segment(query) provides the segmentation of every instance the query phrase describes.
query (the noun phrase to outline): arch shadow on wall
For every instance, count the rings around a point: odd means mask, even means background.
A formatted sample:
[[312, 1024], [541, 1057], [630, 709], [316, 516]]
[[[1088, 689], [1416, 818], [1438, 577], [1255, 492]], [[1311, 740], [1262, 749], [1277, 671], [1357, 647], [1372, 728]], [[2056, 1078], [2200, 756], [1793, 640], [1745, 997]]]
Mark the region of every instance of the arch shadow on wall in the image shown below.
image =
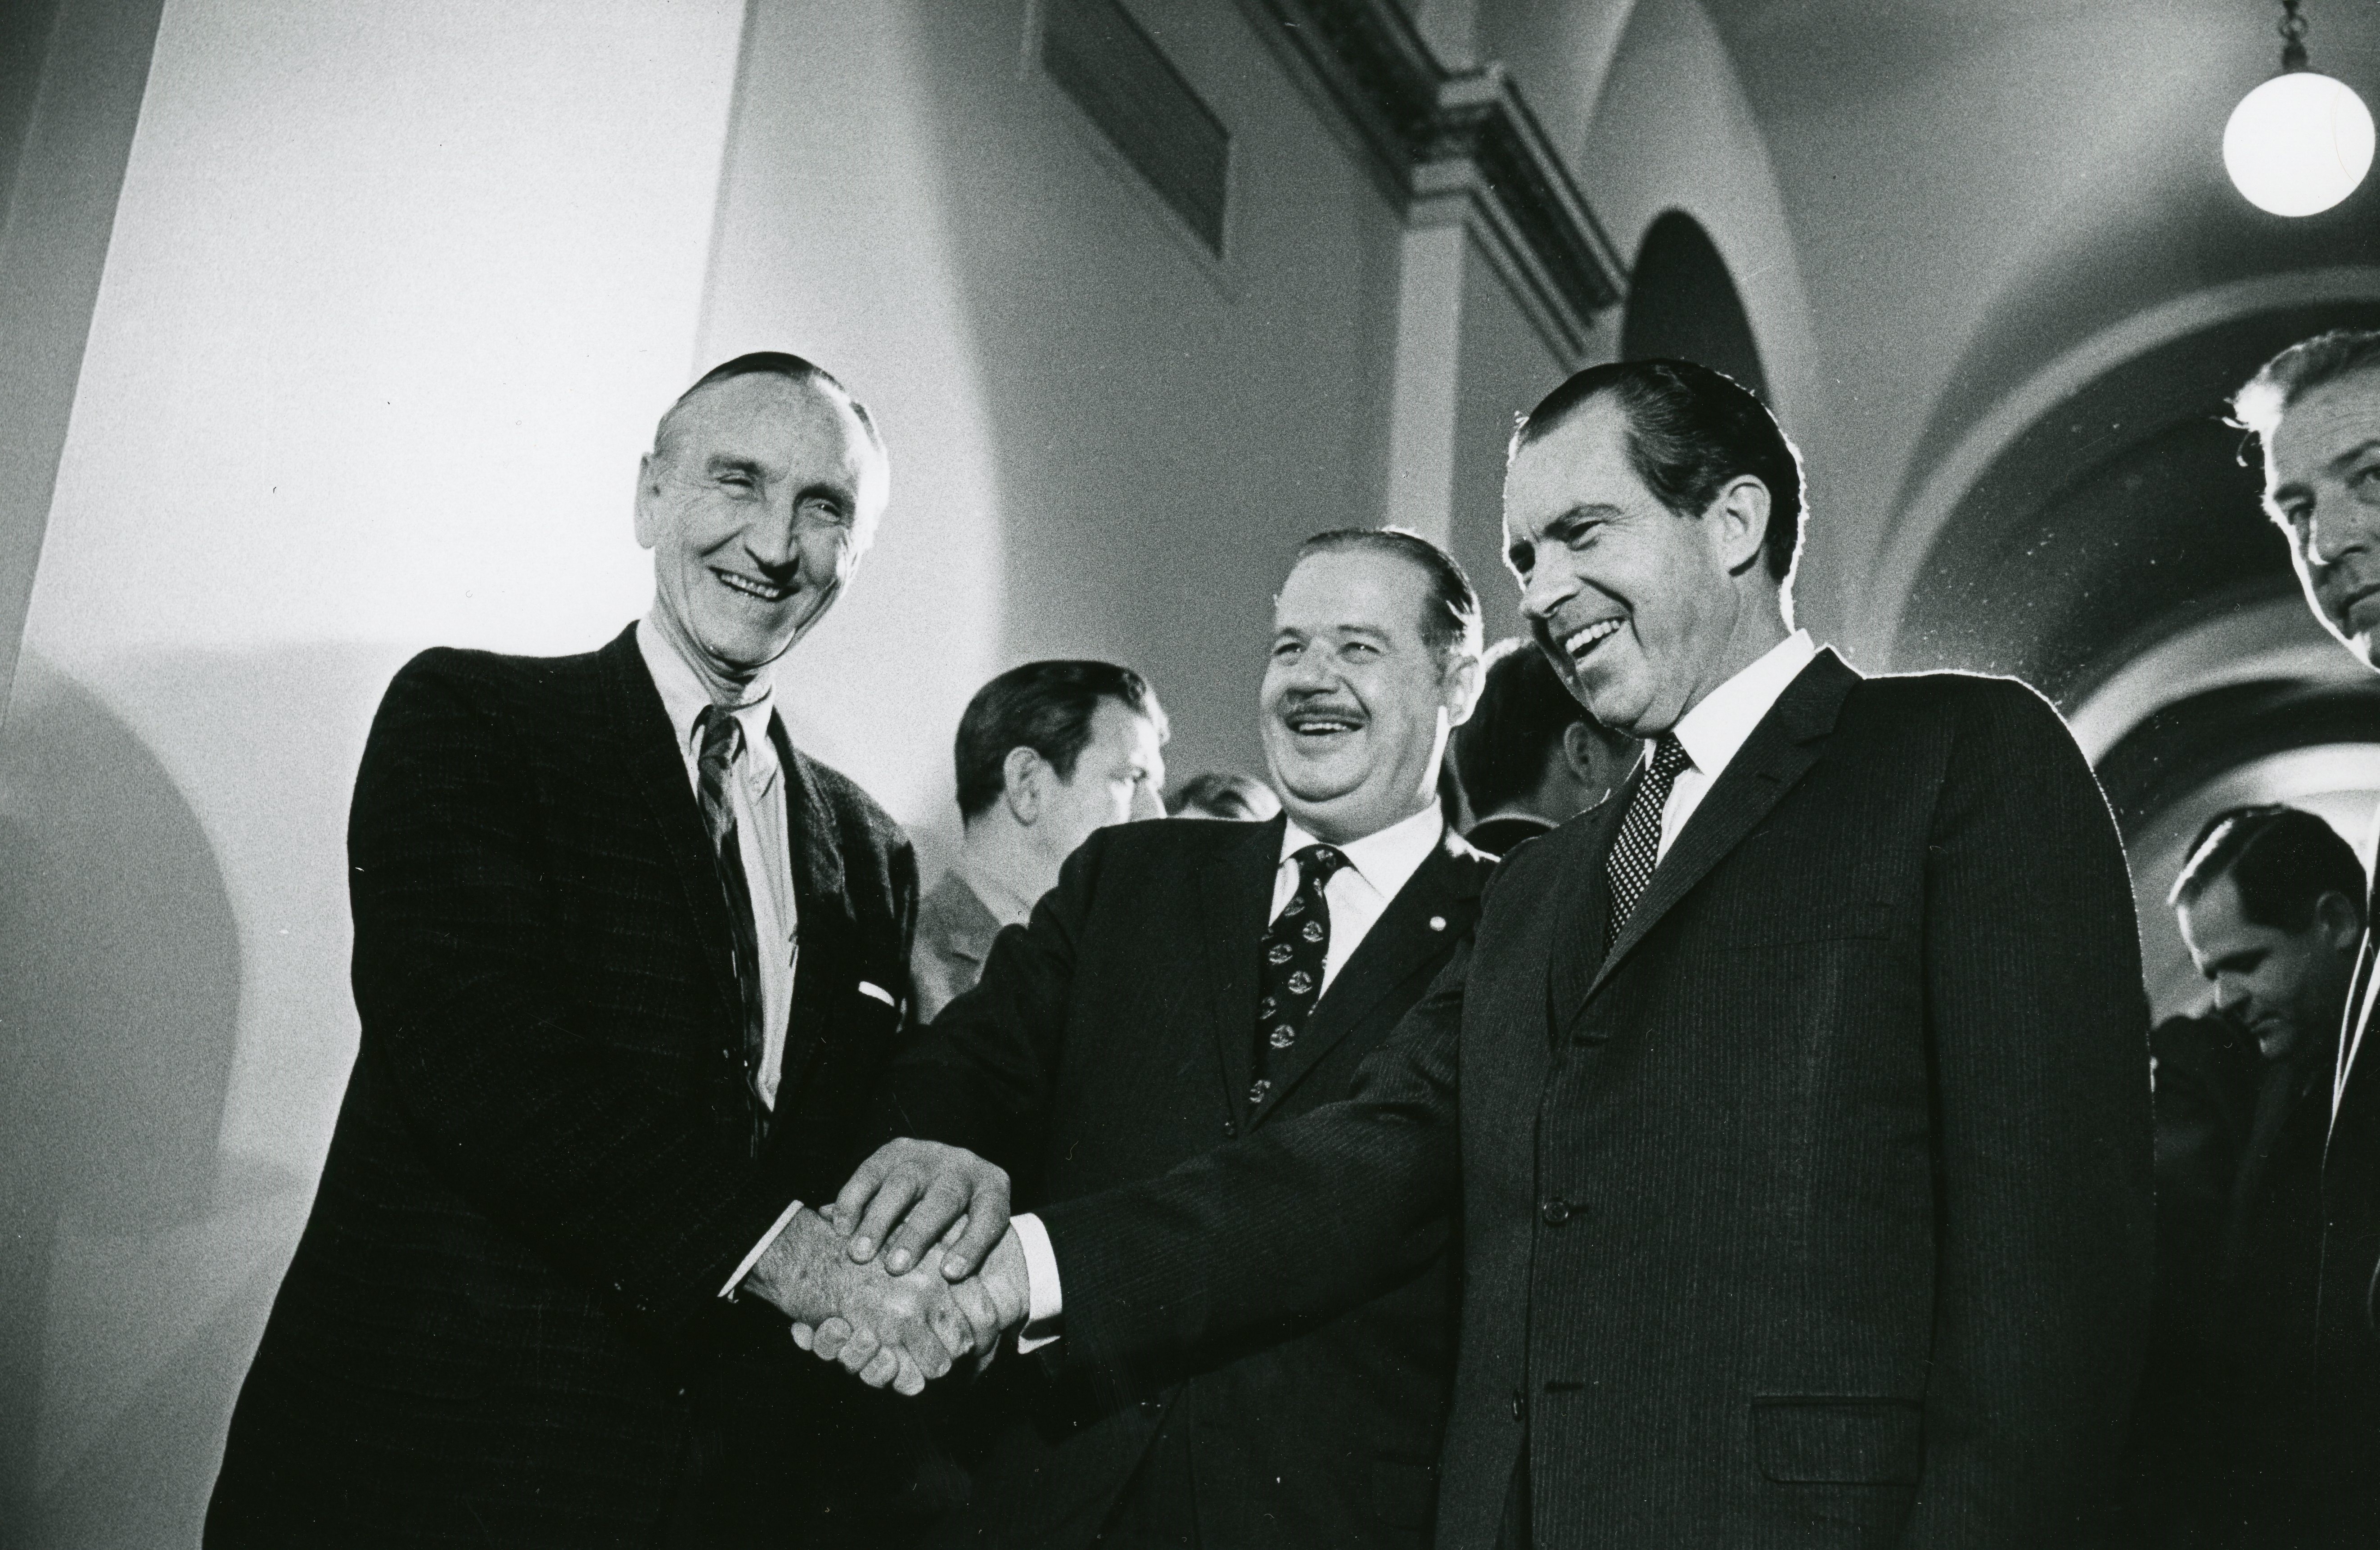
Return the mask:
[[217, 1185], [217, 1144], [232, 1071], [242, 974], [232, 906], [212, 846], [176, 783], [134, 732], [95, 696], [29, 657], [21, 667], [0, 762], [0, 1150], [7, 1163], [0, 1198], [0, 1520], [42, 1535], [61, 1471], [54, 1394], [47, 1394], [60, 1244], [68, 1239], [150, 1240], [206, 1217]]
[[1727, 373], [1767, 401], [1770, 392], [1744, 305], [1720, 253], [1700, 224], [1682, 211], [1670, 210], [1658, 216], [1646, 229], [1631, 272], [1629, 292], [1621, 329], [1621, 357], [1625, 359], [1674, 358], [1689, 360]]

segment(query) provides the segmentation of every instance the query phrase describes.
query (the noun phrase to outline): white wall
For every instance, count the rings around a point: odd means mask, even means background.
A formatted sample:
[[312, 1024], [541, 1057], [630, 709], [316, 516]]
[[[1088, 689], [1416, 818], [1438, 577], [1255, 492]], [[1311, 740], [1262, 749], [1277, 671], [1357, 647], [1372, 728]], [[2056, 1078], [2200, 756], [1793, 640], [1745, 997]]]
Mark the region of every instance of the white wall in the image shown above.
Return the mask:
[[733, 0], [330, 7], [293, 0], [170, 0], [164, 12], [62, 460], [0, 767], [0, 844], [11, 885], [0, 926], [0, 979], [9, 1030], [10, 1235], [0, 1338], [39, 1350], [37, 1384], [6, 1397], [6, 1512], [12, 1544], [191, 1544], [232, 1397], [307, 1202], [354, 1044], [341, 845], [346, 793], [372, 706], [395, 665], [434, 641], [554, 652], [596, 646], [643, 607], [649, 583], [627, 526], [635, 455], [691, 367], [743, 7]]

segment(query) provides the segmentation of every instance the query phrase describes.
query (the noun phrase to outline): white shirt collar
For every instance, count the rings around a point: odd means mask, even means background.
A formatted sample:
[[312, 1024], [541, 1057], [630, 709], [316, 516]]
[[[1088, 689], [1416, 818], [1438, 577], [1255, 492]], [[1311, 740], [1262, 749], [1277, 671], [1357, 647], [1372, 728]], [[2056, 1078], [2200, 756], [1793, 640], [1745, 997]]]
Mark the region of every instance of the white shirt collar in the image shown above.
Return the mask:
[[[1346, 856], [1353, 868], [1385, 899], [1392, 899], [1443, 840], [1445, 819], [1435, 798], [1427, 806], [1404, 819], [1358, 840], [1333, 847]], [[1291, 818], [1285, 820], [1280, 859], [1285, 864], [1299, 849], [1320, 842]]]
[[1807, 630], [1797, 630], [1707, 695], [1672, 728], [1696, 772], [1714, 782], [1791, 683], [1814, 660], [1817, 650]]
[[[649, 614], [637, 626], [637, 642], [672, 725], [681, 755], [690, 760], [698, 756], [699, 734], [696, 724], [703, 710], [712, 703], [700, 679]], [[778, 767], [769, 730], [773, 711], [773, 679], [769, 672], [757, 675], [743, 702], [732, 711], [742, 728], [750, 777], [765, 792]]]

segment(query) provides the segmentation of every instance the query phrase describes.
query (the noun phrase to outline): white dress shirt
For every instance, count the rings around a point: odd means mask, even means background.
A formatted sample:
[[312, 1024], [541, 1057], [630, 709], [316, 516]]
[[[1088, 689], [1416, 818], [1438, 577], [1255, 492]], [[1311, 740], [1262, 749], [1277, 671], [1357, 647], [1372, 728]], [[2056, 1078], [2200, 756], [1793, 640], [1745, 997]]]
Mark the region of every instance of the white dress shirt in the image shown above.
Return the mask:
[[1691, 762], [1677, 776], [1664, 806], [1657, 860], [1666, 856], [1673, 842], [1730, 762], [1791, 682], [1814, 660], [1817, 649], [1806, 630], [1797, 630], [1706, 696], [1671, 729]]
[[[1325, 884], [1325, 900], [1330, 912], [1330, 933], [1322, 982], [1323, 994], [1402, 889], [1443, 840], [1446, 825], [1434, 799], [1427, 807], [1384, 829], [1336, 847], [1350, 862]], [[1020, 1352], [1032, 1350], [1056, 1338], [1055, 1327], [1062, 1314], [1062, 1295], [1056, 1261], [1046, 1230], [1036, 1216], [1024, 1213], [1012, 1218], [1028, 1274], [1028, 1318], [1017, 1343]], [[1278, 917], [1298, 888], [1300, 874], [1294, 853], [1319, 842], [1291, 818], [1285, 824], [1268, 921]]]
[[[731, 761], [727, 791], [753, 909], [763, 1009], [763, 1055], [757, 1085], [764, 1104], [773, 1108], [789, 1021], [797, 945], [797, 910], [791, 878], [785, 806], [781, 795], [782, 769], [771, 728], [774, 718], [771, 678], [764, 672], [748, 687], [743, 701], [731, 709], [743, 733]], [[637, 625], [637, 644], [662, 699], [692, 788], [699, 798], [700, 714], [711, 702], [703, 684], [649, 615]], [[803, 1206], [797, 1199], [790, 1204], [735, 1267], [720, 1290], [728, 1298]]]

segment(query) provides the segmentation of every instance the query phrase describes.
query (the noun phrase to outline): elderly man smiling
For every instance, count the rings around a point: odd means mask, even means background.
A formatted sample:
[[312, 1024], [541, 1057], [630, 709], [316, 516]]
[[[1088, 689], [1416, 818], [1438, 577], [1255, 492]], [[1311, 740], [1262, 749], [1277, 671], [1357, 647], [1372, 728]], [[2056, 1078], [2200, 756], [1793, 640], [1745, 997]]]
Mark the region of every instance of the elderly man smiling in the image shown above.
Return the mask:
[[798, 1358], [762, 1301], [810, 1320], [865, 1303], [886, 1336], [873, 1376], [914, 1390], [976, 1342], [962, 1301], [996, 1329], [981, 1293], [920, 1269], [901, 1284], [855, 1264], [815, 1211], [868, 1150], [858, 1117], [900, 1030], [917, 881], [907, 840], [856, 785], [794, 749], [772, 701], [773, 667], [836, 601], [867, 550], [887, 497], [886, 453], [870, 418], [832, 376], [797, 357], [760, 353], [709, 372], [663, 418], [638, 473], [635, 532], [655, 559], [652, 612], [596, 653], [547, 660], [433, 649], [403, 668], [384, 697], [358, 774], [349, 835], [359, 1047], [313, 1210], [237, 1405], [206, 1530], [210, 1545], [800, 1544], [883, 1543], [884, 1529], [844, 1528], [891, 1501], [898, 1466], [866, 1443], [870, 1397]]

